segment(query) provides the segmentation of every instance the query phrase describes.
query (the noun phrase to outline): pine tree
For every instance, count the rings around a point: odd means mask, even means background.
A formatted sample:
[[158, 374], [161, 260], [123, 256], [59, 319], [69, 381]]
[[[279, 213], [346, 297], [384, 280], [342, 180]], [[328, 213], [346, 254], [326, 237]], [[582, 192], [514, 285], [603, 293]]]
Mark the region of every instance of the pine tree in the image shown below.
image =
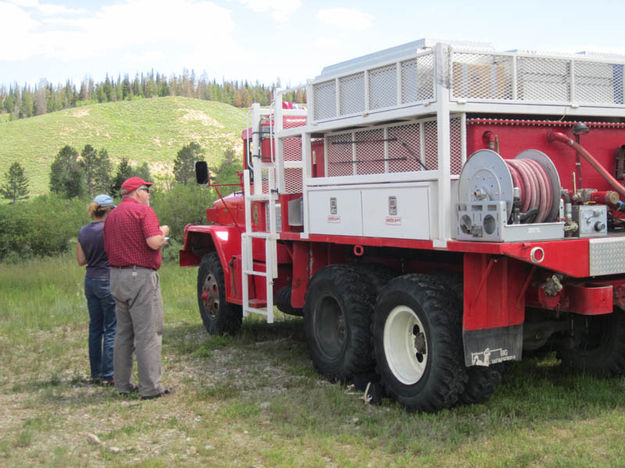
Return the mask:
[[66, 145], [59, 152], [51, 165], [50, 182], [50, 191], [66, 198], [81, 197], [85, 192], [85, 185], [84, 178], [78, 160], [78, 152], [70, 146]]
[[178, 151], [177, 156], [174, 162], [174, 177], [176, 182], [182, 184], [186, 184], [195, 180], [195, 162], [204, 160], [204, 150], [198, 143], [192, 142]]
[[141, 178], [146, 181], [150, 181], [151, 177], [148, 164], [144, 162], [141, 166], [133, 167], [126, 158], [123, 158], [119, 164], [115, 175], [110, 185], [110, 193], [115, 196], [119, 195], [121, 188], [121, 186], [126, 179], [136, 176]]
[[6, 199], [11, 200], [11, 204], [15, 204], [19, 200], [27, 199], [29, 196], [29, 182], [22, 167], [19, 162], [14, 162], [9, 168], [4, 177], [6, 182], [0, 187], [0, 195]]
[[82, 168], [85, 180], [88, 196], [93, 196], [98, 193], [107, 192], [110, 186], [111, 172], [111, 168], [110, 159], [106, 150], [97, 151], [90, 145], [86, 145], [81, 153], [80, 167]]
[[118, 165], [116, 173], [112, 181], [110, 190], [112, 195], [116, 195], [120, 194], [121, 186], [126, 179], [132, 176], [133, 169], [126, 158], [123, 158]]

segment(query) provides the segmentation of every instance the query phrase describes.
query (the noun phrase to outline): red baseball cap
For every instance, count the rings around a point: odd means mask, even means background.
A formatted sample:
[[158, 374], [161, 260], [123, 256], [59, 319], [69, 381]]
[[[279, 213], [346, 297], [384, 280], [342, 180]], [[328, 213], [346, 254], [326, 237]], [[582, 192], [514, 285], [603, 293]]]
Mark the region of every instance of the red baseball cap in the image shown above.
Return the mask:
[[126, 195], [132, 192], [142, 186], [150, 186], [154, 183], [145, 181], [139, 177], [131, 177], [124, 181], [121, 187], [121, 195]]

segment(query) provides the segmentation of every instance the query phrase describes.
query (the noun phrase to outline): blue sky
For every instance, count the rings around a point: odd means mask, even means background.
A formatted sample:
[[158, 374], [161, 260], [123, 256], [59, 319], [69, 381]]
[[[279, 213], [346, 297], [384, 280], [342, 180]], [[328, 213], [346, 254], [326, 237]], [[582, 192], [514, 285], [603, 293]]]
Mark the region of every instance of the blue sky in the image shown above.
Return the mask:
[[625, 3], [621, 0], [527, 0], [521, 1], [457, 0], [381, 0], [373, 2], [364, 0], [94, 0], [0, 0], [0, 85], [40, 83], [41, 78], [56, 84], [70, 79], [76, 84], [86, 77], [101, 81], [107, 73], [112, 76], [153, 71], [170, 75], [193, 69], [198, 77], [205, 73], [209, 78], [246, 80], [270, 83], [280, 79], [283, 85], [296, 85], [316, 76], [327, 65], [422, 38], [488, 42], [498, 50], [516, 49], [565, 52], [592, 51], [625, 54]]

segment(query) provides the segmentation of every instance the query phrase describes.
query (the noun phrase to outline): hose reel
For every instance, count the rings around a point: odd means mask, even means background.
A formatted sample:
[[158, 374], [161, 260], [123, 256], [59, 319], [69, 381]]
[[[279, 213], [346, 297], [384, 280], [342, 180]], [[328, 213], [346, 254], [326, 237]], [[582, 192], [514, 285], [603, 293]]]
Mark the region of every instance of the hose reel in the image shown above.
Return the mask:
[[458, 183], [457, 239], [499, 241], [530, 240], [559, 238], [563, 237], [562, 223], [558, 222], [560, 215], [560, 180], [555, 166], [548, 156], [540, 151], [532, 149], [521, 152], [514, 159], [504, 160], [497, 152], [487, 149], [482, 149], [472, 154], [465, 164]]

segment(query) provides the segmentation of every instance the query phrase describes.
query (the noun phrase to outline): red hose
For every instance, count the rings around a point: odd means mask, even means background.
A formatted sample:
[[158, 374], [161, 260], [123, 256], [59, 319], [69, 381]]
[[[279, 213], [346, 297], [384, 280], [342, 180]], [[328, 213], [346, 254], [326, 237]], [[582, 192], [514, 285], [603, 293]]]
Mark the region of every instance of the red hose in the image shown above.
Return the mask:
[[534, 222], [540, 222], [549, 221], [548, 218], [553, 202], [552, 188], [547, 174], [542, 166], [536, 161], [529, 159], [514, 159], [510, 160], [505, 160], [513, 180], [513, 186], [520, 188], [521, 211], [526, 212], [532, 209], [536, 209], [538, 211]]
[[560, 132], [547, 132], [547, 138], [549, 142], [556, 141], [567, 144], [577, 151], [580, 155], [584, 157], [595, 170], [621, 195], [625, 198], [625, 189], [601, 164], [583, 147], [567, 136]]
[[531, 159], [524, 159], [525, 163], [533, 166], [535, 175], [537, 176], [540, 196], [540, 206], [537, 218], [537, 222], [542, 222], [546, 220], [551, 210], [551, 206], [553, 202], [552, 195], [552, 188], [547, 174], [542, 166], [538, 162]]

